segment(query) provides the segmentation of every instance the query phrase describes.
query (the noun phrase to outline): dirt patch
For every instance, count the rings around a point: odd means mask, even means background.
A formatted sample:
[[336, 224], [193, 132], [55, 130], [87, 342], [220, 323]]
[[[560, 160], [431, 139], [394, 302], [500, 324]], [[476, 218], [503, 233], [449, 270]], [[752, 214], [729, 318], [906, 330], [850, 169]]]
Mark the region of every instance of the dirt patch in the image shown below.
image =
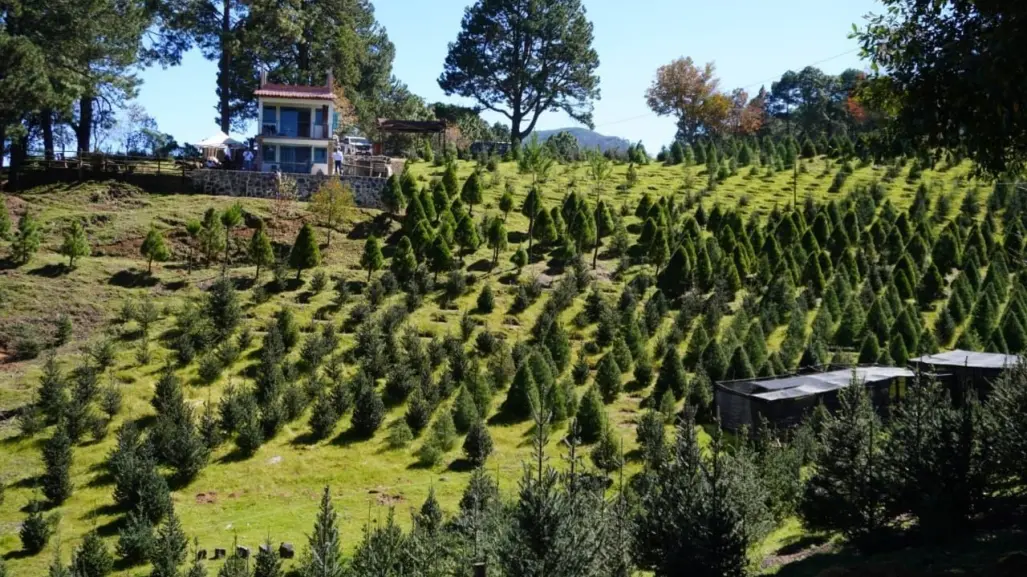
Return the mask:
[[195, 500], [197, 504], [217, 504], [217, 493], [212, 491], [211, 492], [199, 493], [196, 495]]
[[28, 202], [21, 198], [10, 194], [3, 194], [1, 198], [6, 204], [8, 212], [14, 221], [27, 211]]
[[[813, 555], [828, 552], [831, 548], [833, 544], [827, 543], [803, 549], [794, 553], [779, 555], [771, 555], [764, 558], [760, 566], [764, 569], [781, 565], [784, 565], [800, 561]], [[827, 573], [822, 573], [819, 577], [829, 577]], [[841, 573], [834, 577], [842, 577]]]
[[276, 455], [268, 460], [267, 463], [270, 465], [275, 465], [279, 464], [282, 460], [282, 457]]
[[381, 493], [377, 495], [376, 501], [379, 506], [394, 506], [403, 503], [406, 499], [401, 495], [393, 495], [385, 493]]

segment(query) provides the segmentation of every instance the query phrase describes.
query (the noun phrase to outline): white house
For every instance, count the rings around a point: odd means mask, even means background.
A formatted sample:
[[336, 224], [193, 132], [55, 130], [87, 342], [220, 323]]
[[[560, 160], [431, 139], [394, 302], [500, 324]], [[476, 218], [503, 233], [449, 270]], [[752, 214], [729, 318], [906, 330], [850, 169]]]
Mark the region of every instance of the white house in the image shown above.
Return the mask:
[[261, 72], [260, 88], [254, 92], [258, 99], [258, 113], [261, 120], [258, 144], [257, 165], [261, 171], [280, 171], [284, 173], [321, 174], [332, 174], [333, 133], [337, 120], [335, 112], [331, 73], [326, 86], [298, 86], [268, 83], [265, 72]]

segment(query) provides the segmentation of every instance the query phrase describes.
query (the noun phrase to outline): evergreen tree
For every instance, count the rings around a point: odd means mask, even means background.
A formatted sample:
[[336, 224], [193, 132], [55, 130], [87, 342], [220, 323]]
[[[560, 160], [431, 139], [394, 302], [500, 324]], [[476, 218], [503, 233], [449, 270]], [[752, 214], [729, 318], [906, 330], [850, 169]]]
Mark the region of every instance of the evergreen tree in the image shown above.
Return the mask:
[[714, 381], [722, 380], [728, 368], [728, 360], [725, 358], [723, 350], [717, 340], [712, 339], [704, 349], [700, 356], [700, 365], [705, 373]]
[[611, 353], [618, 367], [624, 372], [631, 369], [633, 362], [633, 355], [624, 338], [623, 334], [619, 334], [614, 339]]
[[436, 236], [432, 244], [428, 253], [428, 261], [437, 281], [439, 272], [448, 272], [452, 267], [452, 255], [449, 245], [442, 234]]
[[476, 403], [471, 393], [466, 386], [461, 386], [452, 409], [454, 426], [459, 433], [466, 433], [470, 428], [479, 418]]
[[152, 274], [152, 265], [153, 261], [164, 262], [170, 257], [170, 252], [166, 245], [163, 235], [155, 228], [151, 226], [140, 248], [140, 253], [148, 260], [148, 274]]
[[595, 381], [605, 403], [611, 403], [617, 399], [621, 391], [621, 371], [612, 353], [608, 353], [601, 358], [597, 366]]
[[[900, 335], [904, 342], [906, 351], [914, 351], [918, 350], [919, 340], [919, 324], [904, 308], [897, 316], [891, 330], [892, 335]], [[892, 356], [895, 361], [900, 360], [894, 356], [894, 350]]]
[[881, 426], [871, 406], [866, 387], [854, 377], [854, 383], [838, 392], [840, 407], [836, 416], [826, 420], [822, 435], [823, 450], [818, 452], [813, 465], [813, 472], [808, 481], [798, 509], [806, 527], [816, 530], [840, 531], [861, 548], [871, 546], [874, 539], [880, 538], [889, 521], [885, 513], [885, 494], [883, 457], [880, 436]]
[[528, 361], [523, 361], [518, 369], [501, 410], [512, 419], [516, 421], [523, 421], [529, 418], [539, 405], [539, 390]]
[[46, 546], [53, 532], [52, 526], [48, 520], [44, 518], [37, 502], [34, 501], [29, 504], [29, 513], [25, 520], [22, 524], [19, 533], [23, 551], [32, 555], [38, 554]]
[[591, 459], [596, 468], [609, 474], [620, 469], [623, 465], [623, 459], [621, 453], [621, 448], [614, 436], [612, 428], [608, 426], [604, 430], [590, 454]]
[[459, 185], [457, 175], [456, 166], [454, 162], [447, 162], [442, 178], [442, 183], [447, 195], [451, 198], [457, 195], [459, 191]]
[[248, 255], [251, 263], [255, 265], [256, 269], [255, 274], [255, 280], [259, 282], [261, 269], [263, 267], [271, 266], [274, 262], [274, 254], [270, 239], [265, 231], [262, 222], [253, 233], [250, 240], [248, 251]]
[[504, 192], [499, 201], [499, 210], [503, 212], [504, 217], [503, 220], [506, 221], [510, 212], [514, 209], [514, 199], [511, 190], [507, 189]]
[[396, 251], [393, 255], [390, 268], [393, 274], [399, 282], [404, 284], [408, 282], [412, 279], [417, 268], [418, 263], [410, 239], [404, 235], [399, 240]]
[[51, 351], [46, 357], [37, 394], [36, 405], [45, 417], [48, 423], [56, 423], [66, 412], [69, 401], [67, 382], [58, 364], [56, 354]]
[[308, 537], [308, 551], [302, 562], [302, 574], [311, 577], [342, 577], [346, 574], [344, 560], [342, 553], [338, 518], [333, 505], [329, 488], [326, 486], [323, 492], [318, 513], [313, 530]]
[[493, 450], [493, 443], [486, 424], [483, 419], [479, 418], [473, 422], [468, 431], [463, 446], [463, 450], [466, 457], [470, 463], [476, 467], [482, 467]]
[[352, 420], [352, 425], [355, 431], [362, 437], [369, 438], [376, 432], [384, 420], [385, 414], [385, 407], [380, 395], [372, 386], [366, 385], [361, 387], [355, 398]]
[[905, 338], [899, 333], [894, 333], [889, 342], [888, 354], [892, 361], [896, 364], [903, 366], [905, 365], [909, 357], [908, 349], [905, 344]]
[[522, 248], [518, 248], [517, 250], [511, 258], [511, 262], [517, 269], [517, 274], [519, 275], [524, 266], [528, 263], [528, 259], [527, 252]]
[[113, 571], [113, 559], [102, 539], [94, 529], [86, 533], [81, 544], [72, 555], [71, 570], [76, 577], [105, 577]]
[[478, 172], [474, 171], [465, 182], [461, 190], [461, 200], [470, 206], [469, 215], [473, 213], [473, 205], [482, 203], [482, 186]]
[[360, 264], [362, 268], [368, 271], [367, 281], [369, 284], [373, 273], [382, 267], [384, 261], [379, 240], [375, 235], [370, 235], [365, 243], [362, 255], [360, 260]]
[[282, 568], [282, 564], [277, 555], [274, 551], [269, 536], [265, 541], [262, 547], [259, 548], [255, 558], [254, 570], [253, 577], [284, 577], [284, 573]]
[[466, 254], [472, 254], [477, 250], [481, 243], [476, 227], [470, 215], [466, 215], [459, 221], [454, 235], [456, 242], [461, 248], [461, 262]]
[[592, 443], [598, 440], [600, 436], [607, 426], [607, 415], [599, 391], [595, 386], [591, 386], [581, 399], [575, 419], [579, 438], [584, 443]]
[[59, 249], [59, 253], [69, 258], [69, 268], [75, 268], [75, 261], [79, 258], [89, 256], [90, 252], [90, 247], [83, 228], [80, 222], [75, 221], [68, 230], [65, 231], [62, 244]]
[[654, 398], [659, 399], [667, 390], [678, 400], [686, 399], [688, 392], [688, 382], [681, 359], [674, 347], [668, 347], [659, 370], [653, 394]]
[[317, 396], [311, 412], [310, 422], [311, 432], [315, 440], [322, 440], [328, 438], [334, 430], [340, 416], [331, 395], [322, 390]]
[[12, 224], [9, 212], [6, 205], [5, 195], [0, 194], [0, 240], [10, 240], [10, 232]]
[[138, 564], [149, 559], [154, 548], [154, 542], [155, 538], [153, 525], [145, 515], [134, 511], [130, 511], [124, 524], [119, 530], [119, 537], [116, 550], [120, 558], [131, 564]]
[[289, 263], [292, 268], [296, 269], [297, 273], [297, 280], [300, 278], [303, 270], [316, 267], [321, 264], [321, 259], [319, 250], [314, 231], [310, 224], [306, 222], [300, 230], [289, 255]]
[[555, 242], [558, 237], [557, 229], [550, 212], [543, 209], [538, 213], [538, 217], [535, 220], [532, 232], [532, 237], [543, 245]]
[[[386, 210], [393, 215], [397, 215], [406, 203], [406, 199], [399, 178], [394, 174], [389, 176], [382, 191], [382, 202]], [[445, 183], [445, 175], [443, 179]]]
[[213, 326], [215, 333], [216, 341], [223, 342], [229, 338], [239, 323], [242, 316], [241, 306], [233, 282], [225, 276], [223, 276], [212, 284], [206, 296], [204, 304], [204, 313], [206, 318]]
[[508, 235], [504, 221], [497, 218], [493, 218], [489, 222], [487, 229], [487, 239], [488, 247], [493, 250], [492, 266], [495, 267], [498, 262], [499, 253], [506, 250], [508, 246]]
[[157, 530], [154, 541], [150, 559], [152, 566], [151, 577], [175, 577], [179, 576], [178, 567], [185, 562], [187, 550], [188, 541], [177, 515], [172, 511], [165, 522]]
[[60, 505], [71, 495], [72, 487], [70, 476], [70, 469], [72, 462], [72, 447], [66, 424], [62, 422], [57, 425], [52, 436], [44, 444], [42, 453], [45, 471], [41, 479], [42, 492], [53, 505]]
[[726, 378], [730, 380], [750, 379], [755, 377], [755, 373], [749, 360], [748, 356], [743, 348], [739, 345], [734, 351], [729, 362]]

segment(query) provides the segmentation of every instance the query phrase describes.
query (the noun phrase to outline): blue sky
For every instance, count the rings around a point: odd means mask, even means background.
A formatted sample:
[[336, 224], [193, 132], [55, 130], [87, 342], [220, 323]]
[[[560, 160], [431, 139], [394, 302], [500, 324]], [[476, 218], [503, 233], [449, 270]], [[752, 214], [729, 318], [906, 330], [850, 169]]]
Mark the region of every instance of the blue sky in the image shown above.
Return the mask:
[[[652, 154], [671, 139], [675, 132], [673, 118], [654, 116], [645, 104], [644, 93], [659, 66], [679, 56], [690, 56], [697, 62], [715, 61], [722, 88], [745, 87], [753, 95], [762, 83], [768, 85], [784, 71], [831, 59], [818, 65], [827, 72], [836, 73], [848, 67], [865, 68], [855, 51], [856, 42], [847, 38], [853, 23], [860, 23], [866, 13], [883, 11], [874, 0], [718, 0], [697, 2], [693, 0], [583, 0], [595, 30], [594, 46], [599, 53], [601, 98], [595, 105], [594, 118], [597, 132], [643, 141]], [[396, 46], [394, 73], [427, 102], [460, 100], [444, 96], [437, 83], [449, 42], [456, 38], [465, 6], [472, 0], [375, 0], [376, 15]], [[180, 142], [195, 142], [218, 130], [214, 121], [216, 66], [194, 50], [186, 55], [181, 66], [167, 69], [153, 68], [143, 71], [138, 101], [157, 120], [160, 130], [171, 133]], [[537, 125], [541, 130], [576, 125], [561, 112], [544, 113]], [[485, 116], [490, 122], [504, 118], [494, 113]]]

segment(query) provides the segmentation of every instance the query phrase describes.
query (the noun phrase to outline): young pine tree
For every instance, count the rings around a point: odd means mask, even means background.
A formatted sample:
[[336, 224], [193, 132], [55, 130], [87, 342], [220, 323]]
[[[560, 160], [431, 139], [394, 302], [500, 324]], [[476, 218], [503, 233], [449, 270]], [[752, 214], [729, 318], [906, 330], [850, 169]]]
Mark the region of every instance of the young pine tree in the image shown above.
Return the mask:
[[323, 493], [319, 510], [314, 527], [308, 538], [308, 550], [302, 562], [302, 573], [309, 576], [326, 577], [343, 577], [345, 573], [345, 566], [341, 548], [340, 532], [338, 524], [338, 518], [333, 505], [329, 488], [325, 486]]
[[320, 254], [314, 231], [309, 223], [303, 225], [290, 252], [289, 259], [289, 265], [297, 271], [297, 280], [300, 279], [303, 270], [317, 267], [321, 262]]
[[80, 222], [75, 221], [69, 229], [65, 231], [62, 244], [59, 251], [62, 255], [68, 257], [69, 261], [69, 268], [75, 268], [75, 261], [80, 258], [89, 256], [90, 252], [90, 247], [84, 230]]
[[384, 261], [379, 240], [375, 235], [370, 235], [365, 243], [362, 255], [360, 260], [360, 264], [362, 268], [368, 271], [367, 281], [369, 284], [373, 273], [381, 268]]
[[155, 228], [152, 225], [140, 248], [140, 253], [147, 259], [148, 265], [148, 274], [152, 274], [152, 265], [153, 261], [164, 262], [170, 257], [170, 252], [166, 245], [163, 235]]

